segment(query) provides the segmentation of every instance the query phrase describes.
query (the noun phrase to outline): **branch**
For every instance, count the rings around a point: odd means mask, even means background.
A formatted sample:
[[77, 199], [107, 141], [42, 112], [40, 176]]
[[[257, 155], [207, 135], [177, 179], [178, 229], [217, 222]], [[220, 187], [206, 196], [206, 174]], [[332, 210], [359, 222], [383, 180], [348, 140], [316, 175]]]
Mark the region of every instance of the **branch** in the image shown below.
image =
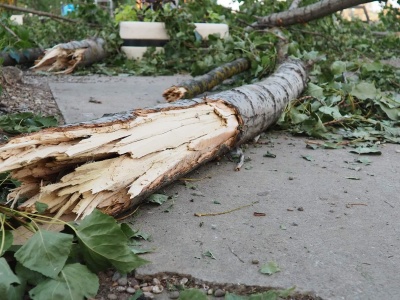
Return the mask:
[[296, 24], [309, 22], [309, 21], [324, 17], [331, 14], [341, 10], [365, 3], [374, 2], [370, 0], [323, 0], [314, 4], [282, 12], [271, 14], [271, 15], [259, 18], [259, 20], [251, 25], [251, 27], [260, 27], [283, 26], [288, 26]]
[[41, 16], [45, 16], [54, 19], [56, 19], [72, 23], [77, 23], [78, 21], [79, 20], [67, 18], [49, 13], [40, 11], [38, 11], [26, 8], [23, 8], [11, 5], [4, 4], [0, 3], [0, 7], [3, 8], [10, 10], [18, 11], [23, 12], [30, 13]]

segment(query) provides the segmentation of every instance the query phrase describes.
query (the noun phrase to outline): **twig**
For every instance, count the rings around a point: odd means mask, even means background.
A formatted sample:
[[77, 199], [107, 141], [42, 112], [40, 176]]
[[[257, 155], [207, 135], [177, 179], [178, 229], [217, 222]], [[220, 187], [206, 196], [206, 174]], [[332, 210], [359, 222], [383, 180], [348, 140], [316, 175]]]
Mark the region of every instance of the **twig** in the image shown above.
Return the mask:
[[367, 204], [361, 203], [350, 203], [346, 204], [346, 207], [349, 208], [353, 206], [369, 206]]
[[236, 208], [231, 210], [221, 212], [213, 213], [196, 213], [193, 215], [199, 217], [208, 216], [216, 216], [224, 214], [227, 214], [244, 208], [249, 207], [259, 202], [260, 201], [256, 201], [249, 204], [242, 206]]
[[11, 5], [5, 4], [0, 3], [0, 7], [3, 8], [10, 10], [18, 11], [35, 14], [36, 15], [45, 16], [54, 19], [62, 20], [67, 22], [76, 23], [80, 21], [76, 19], [72, 19], [60, 16], [45, 12], [41, 11], [38, 11], [26, 8], [19, 7]]
[[128, 214], [123, 216], [119, 218], [116, 218], [117, 221], [120, 221], [125, 219], [131, 216], [137, 212], [140, 207], [140, 205], [138, 205], [137, 208]]
[[245, 263], [245, 261], [240, 258], [229, 246], [228, 247], [232, 254], [238, 258], [240, 262], [241, 261], [243, 263]]
[[385, 200], [384, 201], [384, 202], [393, 208], [395, 208], [395, 206], [394, 206]]
[[21, 40], [15, 32], [13, 31], [7, 26], [2, 22], [0, 20], [0, 25], [8, 32], [13, 36], [19, 41], [21, 41]]

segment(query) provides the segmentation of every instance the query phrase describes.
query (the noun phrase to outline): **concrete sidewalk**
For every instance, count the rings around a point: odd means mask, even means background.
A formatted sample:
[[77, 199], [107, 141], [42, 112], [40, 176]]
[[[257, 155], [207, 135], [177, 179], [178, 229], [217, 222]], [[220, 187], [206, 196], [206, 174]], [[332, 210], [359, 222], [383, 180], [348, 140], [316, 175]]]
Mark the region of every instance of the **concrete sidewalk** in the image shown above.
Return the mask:
[[[208, 163], [185, 177], [191, 179], [186, 186], [181, 180], [159, 192], [173, 197], [161, 206], [143, 205], [139, 216], [132, 220], [134, 227], [152, 236], [151, 242], [143, 242], [143, 248], [155, 249], [152, 253], [143, 256], [153, 264], [137, 269], [137, 273], [142, 276], [168, 272], [191, 275], [201, 280], [220, 283], [255, 285], [286, 288], [296, 286], [298, 291], [313, 291], [323, 299], [400, 299], [400, 182], [400, 145], [381, 145], [382, 155], [369, 157], [372, 162], [368, 165], [356, 162], [358, 155], [350, 153], [348, 148], [335, 150], [307, 149], [304, 138], [295, 138], [279, 132], [268, 132], [262, 140], [264, 144], [249, 145], [245, 152], [247, 160], [241, 172], [235, 172], [233, 163], [224, 158]], [[165, 88], [182, 79], [175, 76], [151, 78], [103, 78], [94, 82], [78, 83], [51, 83], [50, 87], [67, 122], [84, 121], [103, 114], [152, 105], [162, 100], [161, 93]], [[269, 276], [259, 273], [260, 266], [271, 261], [276, 262], [282, 271]], [[195, 217], [193, 213], [211, 213], [232, 211], [218, 216]], [[277, 158], [263, 157], [268, 152], [275, 154]], [[254, 214], [262, 212], [266, 216], [258, 216]], [[309, 156], [307, 161], [303, 156]]]

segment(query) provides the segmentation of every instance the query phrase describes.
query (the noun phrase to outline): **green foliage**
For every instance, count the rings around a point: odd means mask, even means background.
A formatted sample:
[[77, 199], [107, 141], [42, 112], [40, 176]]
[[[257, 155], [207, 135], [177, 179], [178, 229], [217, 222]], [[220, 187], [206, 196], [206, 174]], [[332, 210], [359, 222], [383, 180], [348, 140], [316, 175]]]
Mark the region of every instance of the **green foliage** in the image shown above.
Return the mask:
[[7, 133], [12, 134], [31, 133], [39, 130], [45, 128], [57, 126], [58, 122], [56, 118], [52, 116], [44, 117], [45, 116], [36, 115], [30, 112], [22, 112], [24, 113], [19, 113], [4, 115], [0, 116], [0, 130]]
[[[4, 207], [0, 207], [0, 254], [7, 253], [8, 260], [0, 257], [0, 273], [8, 276], [0, 276], [0, 291], [2, 295], [8, 295], [8, 299], [21, 299], [25, 291], [26, 283], [34, 287], [29, 290], [29, 294], [32, 299], [48, 299], [75, 300], [95, 297], [99, 286], [99, 280], [93, 272], [104, 270], [112, 266], [122, 273], [127, 273], [148, 262], [135, 255], [128, 245], [128, 238], [113, 218], [98, 211], [93, 212], [77, 225], [56, 220], [47, 217], [20, 212]], [[12, 232], [4, 229], [9, 225], [7, 221], [10, 217], [16, 218], [29, 229], [35, 231], [34, 235], [14, 253]], [[69, 229], [64, 233], [47, 231], [38, 227], [38, 223], [63, 224]], [[16, 262], [9, 264], [12, 254]]]

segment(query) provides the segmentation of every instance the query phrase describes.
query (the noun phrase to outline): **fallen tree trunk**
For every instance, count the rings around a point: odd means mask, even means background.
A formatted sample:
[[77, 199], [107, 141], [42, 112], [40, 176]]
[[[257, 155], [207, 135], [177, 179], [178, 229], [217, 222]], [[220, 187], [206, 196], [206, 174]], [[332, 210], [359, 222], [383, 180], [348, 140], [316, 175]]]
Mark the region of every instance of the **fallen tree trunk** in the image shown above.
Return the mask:
[[58, 216], [72, 211], [78, 218], [88, 215], [95, 207], [111, 215], [117, 215], [135, 206], [144, 198], [158, 189], [224, 152], [253, 138], [277, 120], [290, 100], [295, 99], [301, 94], [306, 85], [307, 74], [302, 61], [289, 60], [282, 64], [275, 73], [261, 82], [237, 88], [200, 99], [182, 100], [150, 108], [106, 116], [90, 122], [43, 130], [39, 132], [14, 138], [0, 148], [0, 172], [11, 171], [11, 176], [23, 183], [8, 196], [14, 205], [21, 196], [29, 199], [18, 208], [35, 212], [35, 202], [48, 204], [48, 211]]
[[253, 23], [250, 27], [246, 28], [247, 29], [268, 27], [281, 26], [287, 26], [304, 23], [327, 16], [335, 12], [369, 2], [374, 2], [371, 0], [323, 0], [307, 6], [294, 8], [287, 11], [276, 13], [264, 17], [260, 17], [257, 22]]
[[35, 65], [32, 69], [50, 72], [55, 71], [56, 74], [68, 74], [74, 71], [79, 66], [87, 66], [104, 59], [106, 56], [103, 46], [105, 42], [100, 37], [95, 39], [87, 39], [80, 41], [74, 41], [67, 43], [59, 44], [48, 50], [46, 50], [45, 56], [39, 61]]
[[2, 59], [2, 65], [5, 66], [11, 66], [20, 65], [33, 64], [35, 60], [36, 60], [41, 56], [44, 54], [44, 50], [43, 50], [39, 48], [34, 48], [30, 49], [26, 49], [18, 51], [10, 52], [1, 52], [0, 55], [0, 59]]
[[167, 102], [171, 102], [183, 99], [191, 98], [195, 96], [211, 90], [211, 89], [220, 84], [225, 80], [248, 69], [251, 66], [248, 60], [244, 58], [241, 58], [234, 61], [225, 64], [218, 67], [214, 69], [208, 73], [190, 80], [185, 81], [176, 86], [173, 86], [164, 91], [163, 96]]

